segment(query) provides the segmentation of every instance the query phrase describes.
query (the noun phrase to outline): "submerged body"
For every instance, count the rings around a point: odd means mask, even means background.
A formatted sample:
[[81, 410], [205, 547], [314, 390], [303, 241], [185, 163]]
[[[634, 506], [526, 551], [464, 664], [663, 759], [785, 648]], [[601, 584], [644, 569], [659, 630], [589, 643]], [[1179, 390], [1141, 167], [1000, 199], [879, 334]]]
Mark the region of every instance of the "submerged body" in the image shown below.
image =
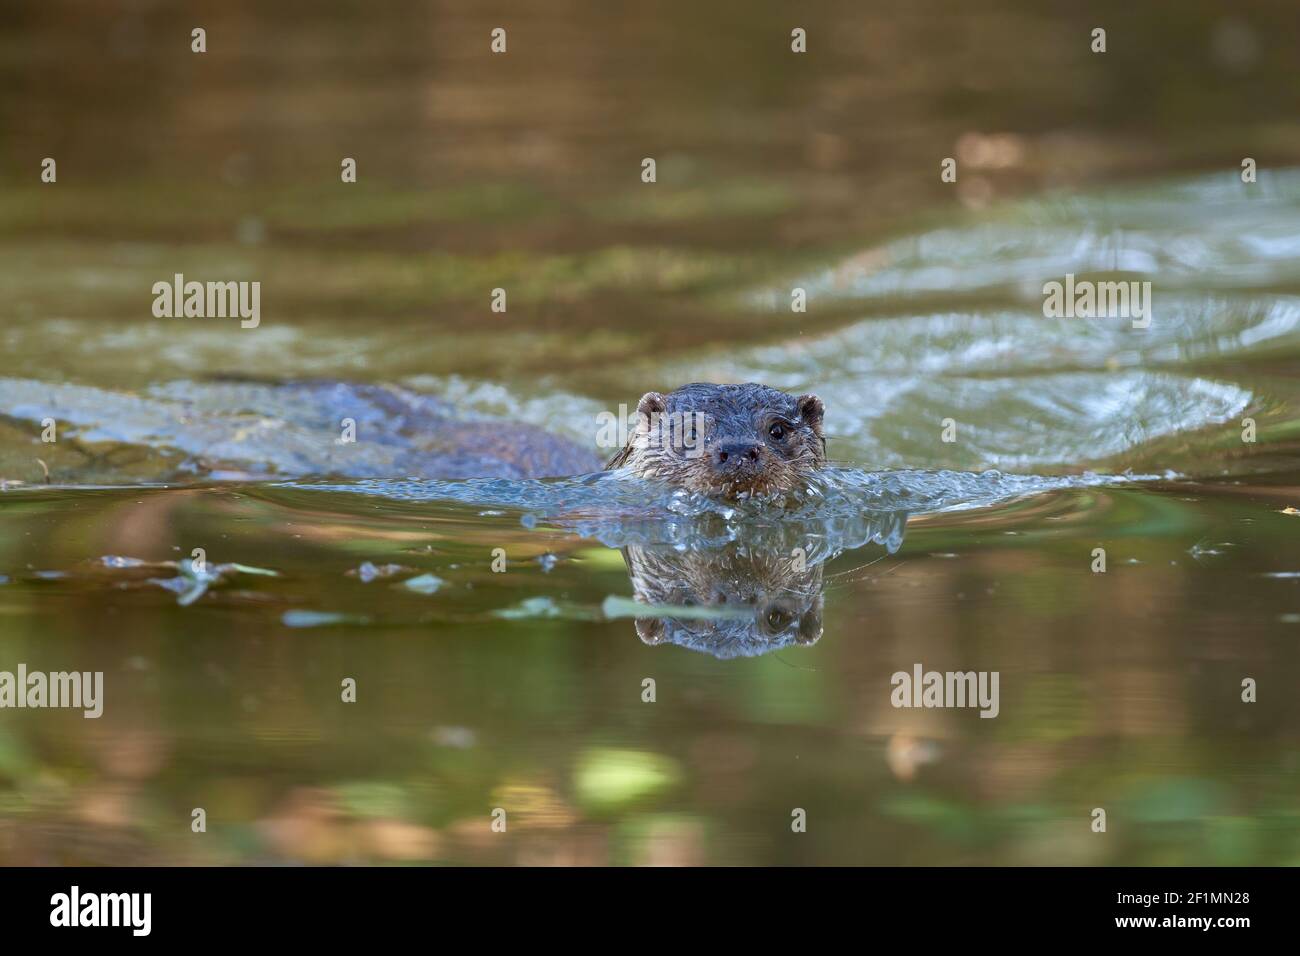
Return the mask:
[[600, 470], [599, 458], [579, 444], [529, 424], [504, 420], [465, 418], [447, 401], [418, 393], [379, 386], [359, 386], [340, 384], [321, 384], [323, 404], [338, 408], [348, 403], [366, 410], [373, 418], [371, 433], [377, 432], [387, 440], [407, 446], [406, 454], [398, 460], [405, 466], [401, 471], [429, 478], [539, 478], [562, 477]]

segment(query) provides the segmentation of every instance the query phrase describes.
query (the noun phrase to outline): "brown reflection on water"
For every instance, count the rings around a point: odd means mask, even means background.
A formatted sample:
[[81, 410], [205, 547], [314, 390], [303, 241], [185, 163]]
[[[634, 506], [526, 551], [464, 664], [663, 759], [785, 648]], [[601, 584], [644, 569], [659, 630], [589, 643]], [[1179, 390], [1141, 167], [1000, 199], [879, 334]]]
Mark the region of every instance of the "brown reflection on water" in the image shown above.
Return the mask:
[[[124, 574], [70, 567], [67, 578], [43, 581], [21, 573], [0, 592], [8, 623], [0, 641], [5, 660], [105, 670], [110, 703], [99, 723], [59, 712], [11, 712], [0, 732], [0, 858], [7, 862], [462, 862], [485, 863], [1252, 863], [1295, 862], [1299, 837], [1289, 823], [1297, 790], [1296, 703], [1287, 693], [1300, 668], [1287, 616], [1297, 611], [1296, 581], [1264, 574], [1300, 567], [1289, 516], [1210, 486], [1062, 494], [982, 512], [915, 521], [899, 554], [862, 569], [878, 553], [850, 552], [827, 567], [826, 634], [817, 644], [735, 661], [640, 641], [631, 620], [493, 620], [493, 611], [527, 593], [554, 593], [582, 606], [631, 589], [620, 560], [596, 560], [605, 548], [495, 587], [469, 538], [420, 557], [383, 536], [304, 534], [298, 528], [329, 525], [330, 514], [249, 508], [253, 529], [213, 558], [260, 561], [282, 573], [249, 589], [228, 584], [186, 609], [161, 589], [120, 589]], [[974, 710], [894, 709], [889, 676], [919, 663], [931, 670], [995, 669], [1001, 673], [1000, 716], [982, 721]], [[347, 541], [365, 541], [368, 560], [393, 557], [444, 577], [460, 623], [425, 619], [431, 599], [344, 574], [362, 556]], [[222, 493], [181, 495], [164, 519], [199, 536], [233, 524]], [[281, 607], [383, 612], [380, 626], [275, 627]], [[4, 566], [59, 567], [68, 545], [22, 537], [4, 552]], [[1105, 576], [1088, 570], [1093, 541], [1106, 541], [1112, 563]], [[129, 510], [138, 491], [105, 494], [100, 507]], [[1240, 704], [1241, 676], [1260, 680], [1260, 702]], [[1099, 805], [1109, 812], [1108, 835], [1090, 833], [1089, 812]], [[340, 674], [358, 680], [358, 703], [339, 703]], [[1188, 553], [1205, 539], [1234, 544], [1211, 556]], [[207, 810], [208, 833], [189, 832], [194, 807]], [[794, 808], [808, 812], [808, 833], [789, 831]], [[657, 702], [642, 702], [644, 678], [657, 680]], [[496, 807], [507, 810], [506, 832], [491, 829]], [[159, 543], [177, 539], [176, 528], [156, 527]], [[404, 522], [370, 517], [371, 529]]]

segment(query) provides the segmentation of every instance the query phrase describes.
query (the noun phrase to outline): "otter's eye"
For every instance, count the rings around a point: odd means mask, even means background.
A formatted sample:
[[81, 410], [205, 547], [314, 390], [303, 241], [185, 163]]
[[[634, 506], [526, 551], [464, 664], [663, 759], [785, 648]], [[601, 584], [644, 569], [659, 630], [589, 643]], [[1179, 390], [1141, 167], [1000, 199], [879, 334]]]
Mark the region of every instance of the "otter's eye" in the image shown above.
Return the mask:
[[779, 423], [774, 423], [768, 430], [770, 437], [774, 440], [779, 441], [783, 439], [785, 435], [785, 428]]

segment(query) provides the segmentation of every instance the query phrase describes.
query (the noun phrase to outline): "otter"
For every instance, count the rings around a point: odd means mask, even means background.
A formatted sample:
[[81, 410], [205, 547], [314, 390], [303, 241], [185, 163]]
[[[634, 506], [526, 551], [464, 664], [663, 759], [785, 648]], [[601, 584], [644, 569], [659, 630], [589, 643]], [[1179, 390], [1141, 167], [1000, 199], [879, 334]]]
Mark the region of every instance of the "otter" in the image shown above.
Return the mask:
[[823, 403], [814, 393], [795, 396], [761, 384], [724, 385], [691, 382], [667, 394], [647, 392], [637, 405], [637, 426], [624, 447], [607, 462], [606, 469], [622, 469], [710, 497], [728, 500], [787, 492], [798, 488], [826, 464]]
[[[647, 392], [637, 404], [637, 426], [626, 445], [605, 464], [605, 470], [619, 469], [724, 501], [796, 491], [826, 463], [822, 402], [815, 394], [792, 395], [761, 384], [726, 385], [692, 382], [666, 394]], [[422, 435], [420, 454], [412, 461], [426, 477], [555, 477], [596, 471], [599, 467], [590, 454], [570, 441], [520, 423], [451, 421], [435, 399], [390, 389], [352, 387], [349, 396], [364, 399], [397, 430]]]
[[[228, 375], [204, 383], [175, 383], [153, 386], [140, 395], [14, 379], [0, 379], [0, 415], [38, 421], [50, 417], [93, 432], [109, 421], [117, 441], [162, 449], [177, 476], [199, 473], [246, 478], [309, 476], [368, 478], [417, 475], [431, 479], [489, 478], [522, 479], [586, 475], [602, 470], [602, 460], [583, 445], [523, 422], [465, 416], [448, 400], [395, 386], [312, 380], [279, 383]], [[730, 499], [794, 490], [825, 463], [822, 402], [811, 393], [795, 397], [767, 386], [690, 383], [669, 393], [649, 392], [640, 399], [636, 426], [627, 444], [604, 465], [715, 498]], [[77, 466], [71, 461], [54, 463], [61, 480]]]

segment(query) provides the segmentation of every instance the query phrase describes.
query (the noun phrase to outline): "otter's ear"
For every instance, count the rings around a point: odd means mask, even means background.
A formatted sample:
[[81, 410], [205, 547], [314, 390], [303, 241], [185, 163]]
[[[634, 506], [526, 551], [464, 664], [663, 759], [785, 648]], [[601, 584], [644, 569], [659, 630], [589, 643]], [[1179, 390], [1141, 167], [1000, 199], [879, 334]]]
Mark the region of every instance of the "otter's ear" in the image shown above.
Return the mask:
[[640, 400], [637, 407], [638, 415], [642, 422], [648, 426], [651, 422], [652, 415], [661, 414], [666, 410], [666, 401], [663, 395], [657, 392], [647, 392]]
[[[663, 413], [666, 408], [666, 401], [663, 395], [657, 392], [648, 392], [639, 400], [637, 408], [638, 418], [636, 429], [641, 433], [649, 433], [653, 423], [652, 416]], [[635, 436], [629, 436], [628, 441], [605, 465], [606, 470], [616, 469], [626, 464], [632, 452], [635, 441]]]
[[819, 432], [824, 415], [824, 405], [821, 399], [814, 394], [809, 393], [800, 396], [796, 401], [797, 406], [801, 420]]

